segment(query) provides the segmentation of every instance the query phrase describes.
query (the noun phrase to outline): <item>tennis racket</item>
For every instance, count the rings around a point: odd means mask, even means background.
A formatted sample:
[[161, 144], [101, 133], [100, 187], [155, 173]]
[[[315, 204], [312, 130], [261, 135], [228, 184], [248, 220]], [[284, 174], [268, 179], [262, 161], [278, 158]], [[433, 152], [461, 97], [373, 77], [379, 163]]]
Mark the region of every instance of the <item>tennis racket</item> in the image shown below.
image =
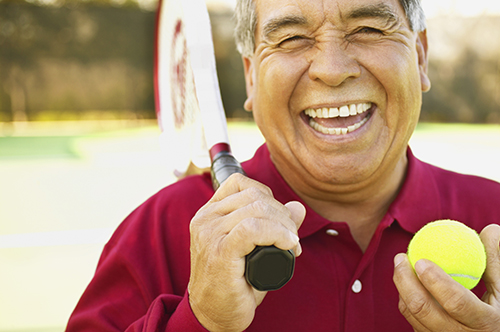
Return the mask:
[[[162, 143], [169, 157], [175, 160], [175, 175], [179, 177], [193, 173], [193, 169], [202, 170], [210, 167], [213, 185], [215, 190], [233, 173], [244, 173], [240, 164], [231, 153], [227, 131], [227, 125], [218, 82], [209, 16], [204, 0], [160, 0], [157, 17], [155, 61], [155, 92], [157, 116], [162, 133]], [[273, 246], [265, 247], [258, 246], [246, 258], [246, 279], [255, 288], [262, 291], [276, 290], [285, 285], [292, 278], [295, 262], [295, 256], [291, 250], [284, 251]]]

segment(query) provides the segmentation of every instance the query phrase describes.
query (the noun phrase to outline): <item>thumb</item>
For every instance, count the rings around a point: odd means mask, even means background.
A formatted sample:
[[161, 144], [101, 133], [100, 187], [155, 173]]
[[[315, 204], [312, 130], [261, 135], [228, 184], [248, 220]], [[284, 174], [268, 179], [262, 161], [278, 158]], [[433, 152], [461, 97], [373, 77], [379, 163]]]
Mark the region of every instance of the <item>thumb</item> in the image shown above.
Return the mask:
[[[304, 206], [299, 202], [295, 201], [292, 201], [285, 204], [285, 207], [289, 210], [291, 214], [291, 218], [295, 223], [298, 231], [304, 220], [306, 214], [306, 210]], [[299, 241], [297, 245], [294, 249], [294, 251], [297, 257], [301, 255], [302, 251], [302, 248]]]
[[291, 218], [295, 223], [297, 226], [297, 230], [299, 229], [303, 222], [306, 214], [306, 210], [304, 206], [300, 202], [296, 201], [292, 201], [285, 204], [285, 205], [291, 214]]
[[500, 239], [500, 225], [492, 224], [485, 227], [480, 234], [480, 237], [486, 249], [487, 261], [486, 271], [483, 276], [483, 279], [486, 285], [488, 292], [500, 301], [500, 249], [499, 245]]

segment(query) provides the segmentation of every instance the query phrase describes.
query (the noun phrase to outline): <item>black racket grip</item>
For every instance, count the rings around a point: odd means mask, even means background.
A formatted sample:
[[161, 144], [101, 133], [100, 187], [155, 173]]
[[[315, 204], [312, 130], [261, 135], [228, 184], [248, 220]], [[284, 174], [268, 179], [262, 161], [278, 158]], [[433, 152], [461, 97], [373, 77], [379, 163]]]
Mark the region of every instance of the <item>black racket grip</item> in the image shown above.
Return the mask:
[[270, 291], [277, 290], [284, 286], [293, 276], [295, 264], [295, 256], [292, 250], [283, 250], [273, 246], [257, 246], [251, 253], [246, 256], [246, 268], [245, 275], [247, 282], [260, 291]]
[[[245, 276], [247, 281], [251, 286], [260, 291], [268, 291], [277, 290], [284, 286], [293, 276], [295, 264], [295, 256], [292, 250], [282, 250], [274, 246], [257, 246], [251, 253], [246, 256]], [[220, 184], [225, 181], [228, 177], [234, 173], [238, 173], [245, 174], [240, 164], [230, 152], [226, 151], [221, 151], [214, 158], [211, 169], [212, 182], [215, 190], [219, 188]]]
[[211, 174], [212, 182], [214, 190], [217, 190], [224, 181], [231, 175], [235, 173], [246, 175], [242, 168], [240, 164], [236, 159], [229, 151], [223, 151], [216, 154], [213, 160], [211, 170]]

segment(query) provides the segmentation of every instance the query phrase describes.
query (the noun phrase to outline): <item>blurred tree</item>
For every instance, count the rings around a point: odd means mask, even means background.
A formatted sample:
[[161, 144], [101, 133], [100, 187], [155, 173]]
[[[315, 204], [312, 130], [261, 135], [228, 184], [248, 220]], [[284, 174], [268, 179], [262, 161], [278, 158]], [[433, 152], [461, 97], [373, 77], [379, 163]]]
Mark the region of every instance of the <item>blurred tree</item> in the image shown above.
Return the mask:
[[424, 94], [422, 116], [422, 121], [437, 122], [495, 123], [500, 123], [500, 58], [483, 59], [474, 49], [466, 48], [457, 56], [457, 61], [452, 62], [434, 59], [429, 65], [429, 73], [433, 87], [429, 93]]
[[439, 122], [496, 123], [500, 123], [500, 17], [481, 17], [461, 18], [452, 17], [448, 18], [437, 18], [429, 21], [428, 35], [431, 39], [429, 62], [429, 74], [432, 84], [432, 89], [424, 95], [421, 119], [424, 121]]
[[[82, 85], [86, 81], [99, 82], [97, 78], [91, 80], [81, 77], [91, 73], [93, 68], [109, 68], [120, 66], [125, 72], [117, 83], [126, 87], [126, 93], [122, 93], [121, 99], [128, 99], [128, 102], [107, 102], [104, 109], [127, 109], [135, 111], [148, 108], [151, 116], [154, 105], [152, 92], [153, 49], [155, 16], [154, 12], [140, 10], [136, 2], [126, 0], [116, 8], [116, 1], [105, 0], [97, 1], [88, 0], [84, 2], [72, 0], [50, 2], [50, 7], [47, 1], [35, 1], [31, 3], [24, 1], [0, 0], [0, 83], [0, 98], [4, 96], [1, 106], [4, 118], [8, 120], [23, 120], [35, 116], [38, 111], [52, 107], [56, 109], [80, 109], [84, 108], [101, 109], [99, 103], [88, 94], [84, 95], [90, 88]], [[46, 90], [57, 88], [67, 92], [70, 85], [74, 87], [73, 96], [69, 98], [60, 95], [61, 101], [55, 102], [50, 100], [51, 95], [58, 94]], [[58, 84], [53, 84], [54, 78], [49, 75], [54, 66], [65, 70], [65, 78], [58, 69]], [[63, 103], [64, 99], [80, 103], [80, 106]], [[102, 71], [102, 82], [110, 80], [106, 72]], [[149, 82], [138, 85], [144, 76], [150, 77]]]
[[[106, 0], [0, 0], [0, 121], [39, 119], [49, 114], [51, 119], [65, 117], [72, 113], [78, 119], [78, 114], [89, 110], [116, 111], [126, 117], [130, 115], [154, 118], [153, 59], [155, 28], [155, 15], [156, 1]], [[252, 115], [242, 110], [245, 92], [241, 59], [234, 46], [232, 13], [227, 11], [211, 13], [218, 71], [223, 100], [228, 116], [248, 117]]]

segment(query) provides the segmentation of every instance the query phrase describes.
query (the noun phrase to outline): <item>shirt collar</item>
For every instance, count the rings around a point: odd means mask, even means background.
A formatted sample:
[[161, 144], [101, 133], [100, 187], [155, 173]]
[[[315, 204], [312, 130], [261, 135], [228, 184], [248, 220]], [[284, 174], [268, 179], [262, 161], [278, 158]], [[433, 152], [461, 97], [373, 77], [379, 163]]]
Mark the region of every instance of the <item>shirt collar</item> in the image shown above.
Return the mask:
[[[390, 206], [384, 220], [388, 219], [397, 221], [405, 231], [414, 233], [427, 223], [434, 220], [441, 210], [438, 189], [431, 166], [417, 159], [409, 147], [407, 151], [408, 165], [405, 181], [397, 197]], [[267, 145], [263, 144], [257, 151], [254, 157], [243, 164], [246, 173], [252, 178], [270, 187], [277, 200], [283, 203], [291, 201], [298, 201], [306, 206], [306, 219], [300, 229], [299, 234], [301, 238], [310, 235], [327, 226], [331, 226], [333, 223], [322, 217], [304, 203], [300, 198], [288, 185], [279, 173], [271, 160]]]
[[397, 197], [390, 206], [388, 212], [401, 226], [405, 230], [412, 233], [416, 233], [419, 229], [429, 222], [435, 220], [437, 216], [441, 215], [441, 208], [439, 191], [434, 172], [434, 167], [417, 159], [413, 154], [410, 148], [407, 149], [408, 165], [405, 181]]

